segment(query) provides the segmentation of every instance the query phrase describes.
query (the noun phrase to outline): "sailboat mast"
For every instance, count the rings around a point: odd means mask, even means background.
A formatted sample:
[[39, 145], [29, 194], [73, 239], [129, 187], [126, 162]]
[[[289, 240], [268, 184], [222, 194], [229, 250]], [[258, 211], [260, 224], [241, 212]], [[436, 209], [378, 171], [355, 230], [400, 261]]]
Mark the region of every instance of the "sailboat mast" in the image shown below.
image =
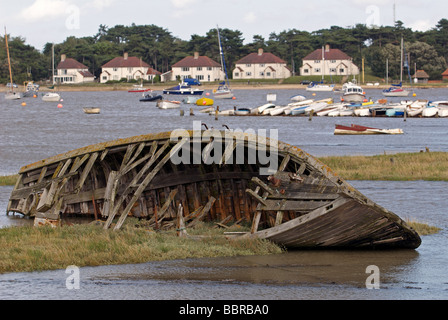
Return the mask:
[[400, 67], [400, 81], [402, 84], [403, 70], [403, 36], [401, 39], [401, 55], [400, 60], [401, 58]]
[[6, 45], [7, 55], [9, 70], [10, 78], [11, 90], [14, 91], [13, 81], [12, 76], [11, 64], [9, 51], [8, 40], [6, 29], [6, 26], [5, 29], [5, 39]]
[[55, 83], [54, 78], [54, 43], [52, 46], [52, 79], [53, 87]]
[[228, 79], [227, 72], [225, 64], [224, 56], [223, 52], [222, 45], [220, 37], [219, 27], [217, 26], [218, 39], [219, 43], [220, 52], [221, 62], [222, 67], [225, 74], [225, 80], [227, 85], [229, 85], [229, 81]]

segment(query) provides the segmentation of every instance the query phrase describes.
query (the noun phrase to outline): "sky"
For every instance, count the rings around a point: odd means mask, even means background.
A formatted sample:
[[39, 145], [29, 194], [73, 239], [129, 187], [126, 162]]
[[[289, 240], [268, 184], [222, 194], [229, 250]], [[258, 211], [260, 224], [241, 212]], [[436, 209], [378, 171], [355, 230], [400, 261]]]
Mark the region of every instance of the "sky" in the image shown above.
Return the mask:
[[295, 29], [309, 32], [334, 26], [349, 27], [360, 23], [369, 26], [390, 26], [394, 24], [394, 18], [403, 22], [405, 27], [411, 28], [415, 31], [425, 31], [433, 28], [443, 18], [448, 18], [448, 0], [442, 0], [325, 0], [313, 1], [291, 0], [133, 0], [129, 1], [109, 0], [22, 0], [18, 1], [0, 0], [0, 23], [4, 34], [4, 26], [12, 37], [20, 36], [26, 39], [26, 43], [41, 51], [46, 43], [60, 43], [70, 36], [80, 37], [93, 36], [97, 33], [100, 24], [110, 27], [117, 25], [154, 25], [166, 29], [174, 36], [184, 40], [189, 40], [193, 34], [203, 36], [211, 29], [217, 27], [238, 30], [242, 33], [245, 43], [251, 43], [254, 35], [260, 35], [267, 40], [270, 34]]

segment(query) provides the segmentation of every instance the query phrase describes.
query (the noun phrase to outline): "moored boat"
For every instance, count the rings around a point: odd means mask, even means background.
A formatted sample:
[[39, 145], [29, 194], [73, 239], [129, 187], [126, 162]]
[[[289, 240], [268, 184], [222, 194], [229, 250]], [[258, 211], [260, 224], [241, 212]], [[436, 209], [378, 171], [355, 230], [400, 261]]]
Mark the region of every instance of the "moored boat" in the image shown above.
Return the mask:
[[181, 83], [177, 86], [176, 86], [166, 89], [163, 90], [163, 94], [170, 95], [202, 95], [204, 92], [204, 90], [196, 88], [194, 88], [189, 85], [184, 83]]
[[403, 130], [401, 129], [385, 129], [375, 128], [357, 125], [352, 124], [351, 126], [347, 126], [341, 125], [336, 124], [335, 126], [334, 135], [361, 135], [384, 134], [403, 134]]
[[159, 94], [153, 93], [155, 92], [149, 92], [151, 93], [144, 94], [142, 98], [138, 101], [143, 102], [152, 102], [156, 101], [164, 99], [163, 98], [163, 96]]
[[410, 92], [409, 91], [402, 88], [402, 83], [398, 84], [392, 84], [392, 86], [387, 89], [383, 90], [382, 94], [387, 97], [405, 97], [409, 96]]
[[350, 102], [348, 103], [355, 102], [362, 102], [366, 99], [364, 90], [359, 86], [354, 83], [350, 82], [343, 84], [343, 93], [342, 98], [344, 102]]
[[100, 114], [101, 110], [101, 108], [97, 107], [87, 107], [83, 108], [84, 113], [89, 114]]
[[161, 109], [176, 109], [180, 108], [181, 103], [180, 101], [164, 100], [158, 100], [157, 103], [157, 107]]
[[42, 101], [49, 102], [57, 102], [61, 100], [61, 97], [59, 93], [53, 92], [46, 92], [42, 97]]
[[214, 100], [209, 98], [201, 98], [197, 100], [196, 103], [197, 106], [212, 106], [214, 104]]

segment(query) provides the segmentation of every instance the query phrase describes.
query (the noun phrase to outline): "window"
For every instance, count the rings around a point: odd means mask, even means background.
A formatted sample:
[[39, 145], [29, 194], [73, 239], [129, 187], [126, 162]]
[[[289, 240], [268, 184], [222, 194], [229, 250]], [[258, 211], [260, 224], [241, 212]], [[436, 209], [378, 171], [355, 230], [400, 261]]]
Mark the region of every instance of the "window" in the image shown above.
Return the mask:
[[264, 72], [260, 72], [260, 76], [264, 76], [265, 75]]
[[235, 77], [239, 77], [240, 76], [238, 72], [236, 74], [235, 72]]
[[133, 69], [134, 68], [130, 67], [128, 69], [128, 73], [132, 73]]
[[332, 64], [336, 63], [336, 60], [331, 60], [330, 63], [334, 63]]
[[303, 69], [303, 71], [306, 75], [307, 74], [309, 73], [309, 69]]
[[330, 68], [330, 73], [336, 73], [336, 68]]
[[202, 71], [202, 67], [197, 67], [197, 71]]
[[269, 72], [267, 72], [266, 75], [267, 77], [271, 77], [271, 73]]
[[341, 73], [344, 73], [345, 71], [346, 70], [342, 68], [338, 71]]
[[204, 76], [202, 75], [198, 75], [197, 74], [196, 79], [202, 81], [204, 80]]
[[251, 72], [246, 72], [246, 76], [251, 76], [252, 75]]
[[260, 67], [265, 67], [265, 64], [260, 64]]
[[190, 68], [188, 67], [182, 67], [182, 71], [186, 72], [190, 71]]
[[321, 72], [321, 69], [320, 68], [316, 68], [313, 70], [317, 73]]
[[321, 60], [315, 60], [314, 63], [317, 64], [321, 63]]
[[103, 76], [102, 78], [103, 80], [107, 80], [107, 76]]
[[251, 67], [251, 64], [246, 64], [246, 67]]
[[114, 73], [115, 72], [118, 71], [118, 68], [113, 68]]
[[209, 71], [212, 71], [212, 67], [207, 67], [208, 72]]

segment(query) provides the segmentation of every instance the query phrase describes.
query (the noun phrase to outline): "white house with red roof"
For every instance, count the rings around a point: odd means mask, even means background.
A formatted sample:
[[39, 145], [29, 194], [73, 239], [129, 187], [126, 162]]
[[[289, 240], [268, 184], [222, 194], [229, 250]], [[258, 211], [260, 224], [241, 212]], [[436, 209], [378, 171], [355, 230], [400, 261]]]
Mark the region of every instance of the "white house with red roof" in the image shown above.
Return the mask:
[[265, 53], [263, 49], [259, 49], [257, 53], [252, 53], [235, 62], [235, 68], [233, 71], [233, 79], [283, 79], [291, 77], [292, 74], [285, 61], [271, 53]]
[[100, 83], [105, 83], [108, 81], [119, 81], [124, 78], [128, 81], [131, 80], [152, 80], [156, 76], [161, 74], [152, 68], [146, 63], [141, 59], [137, 57], [129, 57], [128, 53], [124, 53], [123, 57], [117, 57], [108, 62], [102, 66], [102, 72], [100, 78]]
[[61, 54], [61, 60], [57, 67], [56, 71], [56, 75], [54, 75], [54, 83], [65, 84], [75, 84], [82, 83], [93, 82], [95, 78], [93, 74], [88, 70], [88, 67], [72, 58], [67, 58], [65, 54]]
[[181, 60], [173, 65], [171, 71], [163, 76], [166, 81], [174, 81], [177, 79], [181, 80], [188, 78], [193, 78], [198, 80], [202, 82], [210, 82], [224, 80], [225, 76], [222, 70], [221, 65], [212, 59], [206, 56], [200, 56], [198, 52], [195, 52], [193, 56], [189, 56]]
[[325, 48], [315, 50], [303, 59], [303, 65], [300, 69], [300, 75], [304, 76], [321, 75], [329, 76], [332, 75], [341, 75], [346, 76], [359, 74], [359, 68], [353, 63], [352, 58], [340, 50], [338, 49], [331, 49], [329, 45], [326, 45]]

